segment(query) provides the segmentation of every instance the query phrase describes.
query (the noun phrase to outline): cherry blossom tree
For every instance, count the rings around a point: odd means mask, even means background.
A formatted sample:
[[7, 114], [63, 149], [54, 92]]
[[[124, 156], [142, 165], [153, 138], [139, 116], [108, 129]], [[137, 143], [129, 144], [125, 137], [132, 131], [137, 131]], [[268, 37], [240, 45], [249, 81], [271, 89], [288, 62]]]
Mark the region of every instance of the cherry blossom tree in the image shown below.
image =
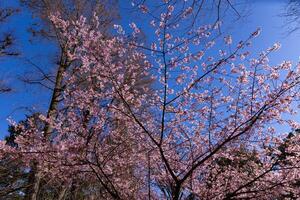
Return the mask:
[[[97, 27], [99, 20], [96, 15], [92, 26], [83, 16], [76, 20], [64, 20], [58, 13], [52, 14], [50, 18], [66, 42], [66, 50], [70, 63], [68, 70], [64, 71], [62, 79], [65, 83], [61, 109], [57, 109], [57, 116], [40, 115], [38, 119], [29, 119], [29, 126], [15, 125], [22, 132], [16, 139], [19, 148], [12, 148], [2, 143], [0, 150], [0, 155], [11, 154], [28, 164], [35, 160], [38, 171], [44, 176], [52, 177], [52, 181], [67, 183], [72, 180], [95, 182], [100, 185], [100, 190], [96, 193], [90, 188], [85, 192], [103, 199], [249, 199], [253, 198], [266, 199], [279, 199], [291, 194], [293, 198], [299, 198], [299, 189], [297, 185], [299, 181], [299, 135], [290, 137], [278, 131], [278, 125], [287, 125], [294, 129], [298, 128], [298, 124], [291, 119], [290, 115], [294, 115], [296, 102], [299, 98], [299, 63], [294, 67], [290, 61], [284, 61], [279, 65], [269, 64], [269, 55], [280, 48], [280, 44], [276, 43], [256, 56], [250, 53], [252, 42], [260, 33], [260, 28], [248, 35], [244, 40], [236, 41], [229, 35], [220, 34], [219, 27], [223, 24], [219, 20], [207, 25], [195, 24], [186, 32], [187, 22], [195, 11], [188, 1], [162, 1], [159, 8], [155, 7], [155, 12], [144, 4], [140, 8], [144, 14], [152, 17], [149, 23], [149, 42], [140, 42], [139, 36], [143, 31], [134, 23], [130, 24], [132, 41], [121, 26], [115, 25], [117, 34], [107, 39]], [[137, 84], [141, 77], [152, 77], [153, 85]], [[45, 127], [51, 127], [49, 134], [50, 140], [45, 140]]]
[[[45, 62], [41, 63], [35, 61], [31, 59], [25, 59], [28, 68], [33, 68], [33, 72], [28, 73], [21, 77], [21, 80], [32, 87], [32, 85], [37, 85], [42, 86], [41, 89], [46, 89], [46, 93], [50, 93], [49, 105], [47, 111], [47, 116], [55, 117], [62, 97], [62, 92], [64, 87], [64, 83], [62, 78], [63, 74], [68, 68], [70, 64], [68, 56], [66, 53], [67, 44], [66, 43], [65, 38], [61, 37], [60, 32], [49, 19], [50, 13], [59, 12], [61, 13], [61, 17], [66, 20], [77, 20], [82, 14], [89, 20], [92, 16], [93, 12], [97, 13], [99, 24], [98, 28], [108, 37], [111, 24], [118, 16], [117, 6], [115, 1], [102, 1], [92, 0], [88, 1], [68, 0], [20, 0], [21, 5], [31, 11], [35, 22], [29, 29], [33, 36], [31, 41], [35, 42], [41, 39], [57, 46], [57, 51], [55, 57], [49, 57], [50, 63]], [[40, 191], [44, 191], [40, 183], [42, 181], [49, 191], [49, 185], [45, 184], [49, 181], [41, 180], [41, 175], [37, 172], [34, 161], [31, 165], [29, 184], [28, 190], [25, 198], [36, 199], [39, 192]], [[46, 125], [44, 128], [44, 136], [47, 141], [52, 130], [50, 126]], [[66, 191], [65, 188], [72, 188], [62, 184], [61, 194], [58, 196], [64, 196]], [[51, 67], [46, 67], [49, 63]]]

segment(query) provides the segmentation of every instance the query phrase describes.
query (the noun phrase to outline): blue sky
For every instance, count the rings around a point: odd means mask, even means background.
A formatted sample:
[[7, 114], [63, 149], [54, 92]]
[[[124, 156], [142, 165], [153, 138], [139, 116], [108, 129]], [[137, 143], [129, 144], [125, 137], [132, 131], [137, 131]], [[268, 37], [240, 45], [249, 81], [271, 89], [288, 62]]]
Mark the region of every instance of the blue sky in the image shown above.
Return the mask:
[[[29, 114], [28, 109], [36, 111], [45, 112], [49, 102], [49, 91], [36, 86], [25, 86], [18, 78], [25, 73], [27, 73], [34, 70], [26, 61], [27, 58], [46, 69], [50, 68], [55, 56], [56, 49], [54, 44], [46, 41], [41, 40], [30, 42], [30, 35], [27, 31], [30, 25], [34, 22], [31, 17], [31, 13], [22, 7], [22, 11], [10, 19], [7, 23], [0, 26], [1, 31], [13, 31], [16, 38], [16, 50], [21, 50], [21, 56], [16, 58], [0, 58], [0, 78], [5, 79], [8, 84], [14, 88], [11, 94], [0, 95], [0, 140], [7, 134], [7, 128], [8, 124], [7, 119], [9, 117], [17, 121], [25, 118], [25, 114]], [[258, 0], [242, 5], [241, 8], [248, 15], [237, 21], [226, 26], [227, 30], [232, 33], [234, 39], [239, 40], [247, 38], [250, 33], [254, 31], [257, 27], [261, 27], [263, 31], [260, 36], [254, 41], [253, 45], [258, 52], [267, 48], [278, 41], [282, 44], [282, 48], [270, 57], [271, 64], [275, 64], [280, 63], [284, 60], [291, 60], [295, 63], [299, 61], [300, 52], [299, 48], [300, 44], [300, 32], [290, 35], [286, 35], [287, 28], [282, 27], [286, 23], [285, 19], [278, 16], [282, 12], [286, 2], [277, 0]], [[121, 1], [120, 9], [122, 19], [120, 23], [125, 27], [132, 21], [137, 21], [137, 24], [144, 22], [138, 19], [135, 15], [129, 15], [125, 8], [130, 7], [129, 1]], [[17, 0], [9, 0], [5, 1], [1, 1], [2, 5], [9, 6], [18, 6]]]
[[[46, 90], [36, 86], [27, 86], [19, 80], [22, 75], [31, 73], [34, 69], [26, 60], [30, 60], [45, 69], [49, 67], [54, 59], [56, 49], [53, 43], [41, 40], [37, 40], [29, 41], [32, 39], [31, 35], [27, 30], [34, 21], [31, 16], [31, 14], [28, 10], [21, 8], [21, 11], [12, 17], [5, 23], [0, 25], [0, 32], [12, 32], [14, 36], [15, 40], [14, 50], [18, 51], [21, 56], [8, 58], [6, 57], [0, 59], [0, 78], [5, 80], [5, 83], [13, 88], [13, 92], [0, 95], [0, 140], [7, 134], [8, 123], [7, 118], [11, 118], [16, 121], [18, 121], [25, 118], [25, 114], [29, 114], [28, 110], [43, 111], [47, 108], [49, 96], [49, 92]], [[18, 0], [10, 0], [8, 1], [1, 1], [1, 6], [18, 7]]]

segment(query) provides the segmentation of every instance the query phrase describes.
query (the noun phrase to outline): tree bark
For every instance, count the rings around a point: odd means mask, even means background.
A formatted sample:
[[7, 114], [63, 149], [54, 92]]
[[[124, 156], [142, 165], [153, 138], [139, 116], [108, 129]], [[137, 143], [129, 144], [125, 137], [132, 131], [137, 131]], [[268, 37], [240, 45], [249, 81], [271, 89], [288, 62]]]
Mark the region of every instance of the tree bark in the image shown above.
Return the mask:
[[64, 200], [65, 199], [65, 195], [67, 191], [68, 188], [65, 186], [64, 185], [59, 194], [58, 200]]
[[[61, 95], [62, 89], [63, 73], [65, 72], [66, 68], [66, 59], [63, 59], [64, 55], [63, 54], [65, 53], [62, 53], [60, 65], [57, 72], [55, 83], [55, 86], [52, 95], [48, 110], [47, 115], [48, 118], [52, 118], [56, 116], [57, 108], [59, 102], [59, 98]], [[37, 200], [38, 198], [38, 192], [40, 187], [41, 177], [42, 179], [41, 174], [37, 169], [37, 163], [34, 163], [32, 174], [31, 176], [35, 178], [33, 179], [29, 179], [29, 185], [30, 183], [31, 187], [29, 190], [29, 194], [26, 194], [26, 198], [24, 199], [31, 200]], [[44, 130], [44, 139], [47, 140], [52, 130], [51, 126], [48, 124], [46, 124]]]

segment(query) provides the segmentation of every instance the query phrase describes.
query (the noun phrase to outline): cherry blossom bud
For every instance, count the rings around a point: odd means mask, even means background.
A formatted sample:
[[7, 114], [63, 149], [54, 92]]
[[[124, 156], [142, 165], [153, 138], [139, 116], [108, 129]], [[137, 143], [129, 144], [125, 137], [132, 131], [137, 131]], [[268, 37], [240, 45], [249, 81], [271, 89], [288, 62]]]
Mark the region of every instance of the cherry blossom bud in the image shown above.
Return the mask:
[[252, 37], [256, 37], [260, 35], [261, 31], [261, 28], [257, 28], [257, 30], [256, 31], [252, 33]]
[[232, 44], [232, 38], [229, 34], [229, 36], [225, 36], [224, 38], [225, 44], [229, 45]]

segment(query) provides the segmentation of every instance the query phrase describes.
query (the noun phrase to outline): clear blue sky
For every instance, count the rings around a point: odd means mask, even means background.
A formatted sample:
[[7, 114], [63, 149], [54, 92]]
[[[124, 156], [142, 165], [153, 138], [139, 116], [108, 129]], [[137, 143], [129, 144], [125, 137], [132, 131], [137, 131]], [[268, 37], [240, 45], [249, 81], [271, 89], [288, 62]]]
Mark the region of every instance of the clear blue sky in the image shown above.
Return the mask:
[[[46, 41], [39, 41], [29, 42], [30, 36], [27, 30], [33, 22], [30, 12], [23, 8], [20, 13], [13, 17], [5, 24], [0, 26], [1, 31], [13, 31], [16, 38], [16, 49], [20, 50], [22, 54], [17, 58], [10, 58], [0, 59], [0, 78], [4, 78], [8, 84], [12, 86], [14, 90], [11, 94], [0, 95], [0, 140], [7, 134], [7, 128], [8, 124], [7, 120], [8, 116], [17, 121], [25, 118], [25, 114], [29, 113], [27, 109], [32, 109], [36, 111], [46, 112], [45, 111], [49, 102], [49, 92], [39, 87], [25, 86], [18, 78], [23, 74], [31, 71], [34, 69], [24, 60], [29, 59], [46, 69], [50, 67], [54, 57], [56, 49], [54, 45]], [[240, 8], [246, 8], [247, 16], [241, 19], [232, 25], [228, 27], [233, 36], [237, 40], [244, 39], [259, 26], [263, 29], [262, 34], [254, 41], [253, 46], [259, 51], [263, 50], [270, 46], [275, 42], [279, 41], [282, 45], [281, 49], [270, 57], [271, 64], [277, 64], [284, 60], [291, 60], [295, 63], [299, 61], [300, 51], [300, 32], [287, 36], [286, 35], [287, 28], [282, 28], [286, 20], [278, 16], [282, 12], [285, 5], [285, 0], [257, 0], [244, 5]], [[124, 8], [130, 7], [129, 1], [121, 1], [121, 13], [122, 21], [120, 22], [123, 26], [127, 26], [132, 21], [136, 20], [135, 16], [128, 15]], [[1, 1], [2, 5], [11, 6], [18, 6], [17, 0]], [[142, 21], [137, 21], [137, 24], [142, 23]]]

